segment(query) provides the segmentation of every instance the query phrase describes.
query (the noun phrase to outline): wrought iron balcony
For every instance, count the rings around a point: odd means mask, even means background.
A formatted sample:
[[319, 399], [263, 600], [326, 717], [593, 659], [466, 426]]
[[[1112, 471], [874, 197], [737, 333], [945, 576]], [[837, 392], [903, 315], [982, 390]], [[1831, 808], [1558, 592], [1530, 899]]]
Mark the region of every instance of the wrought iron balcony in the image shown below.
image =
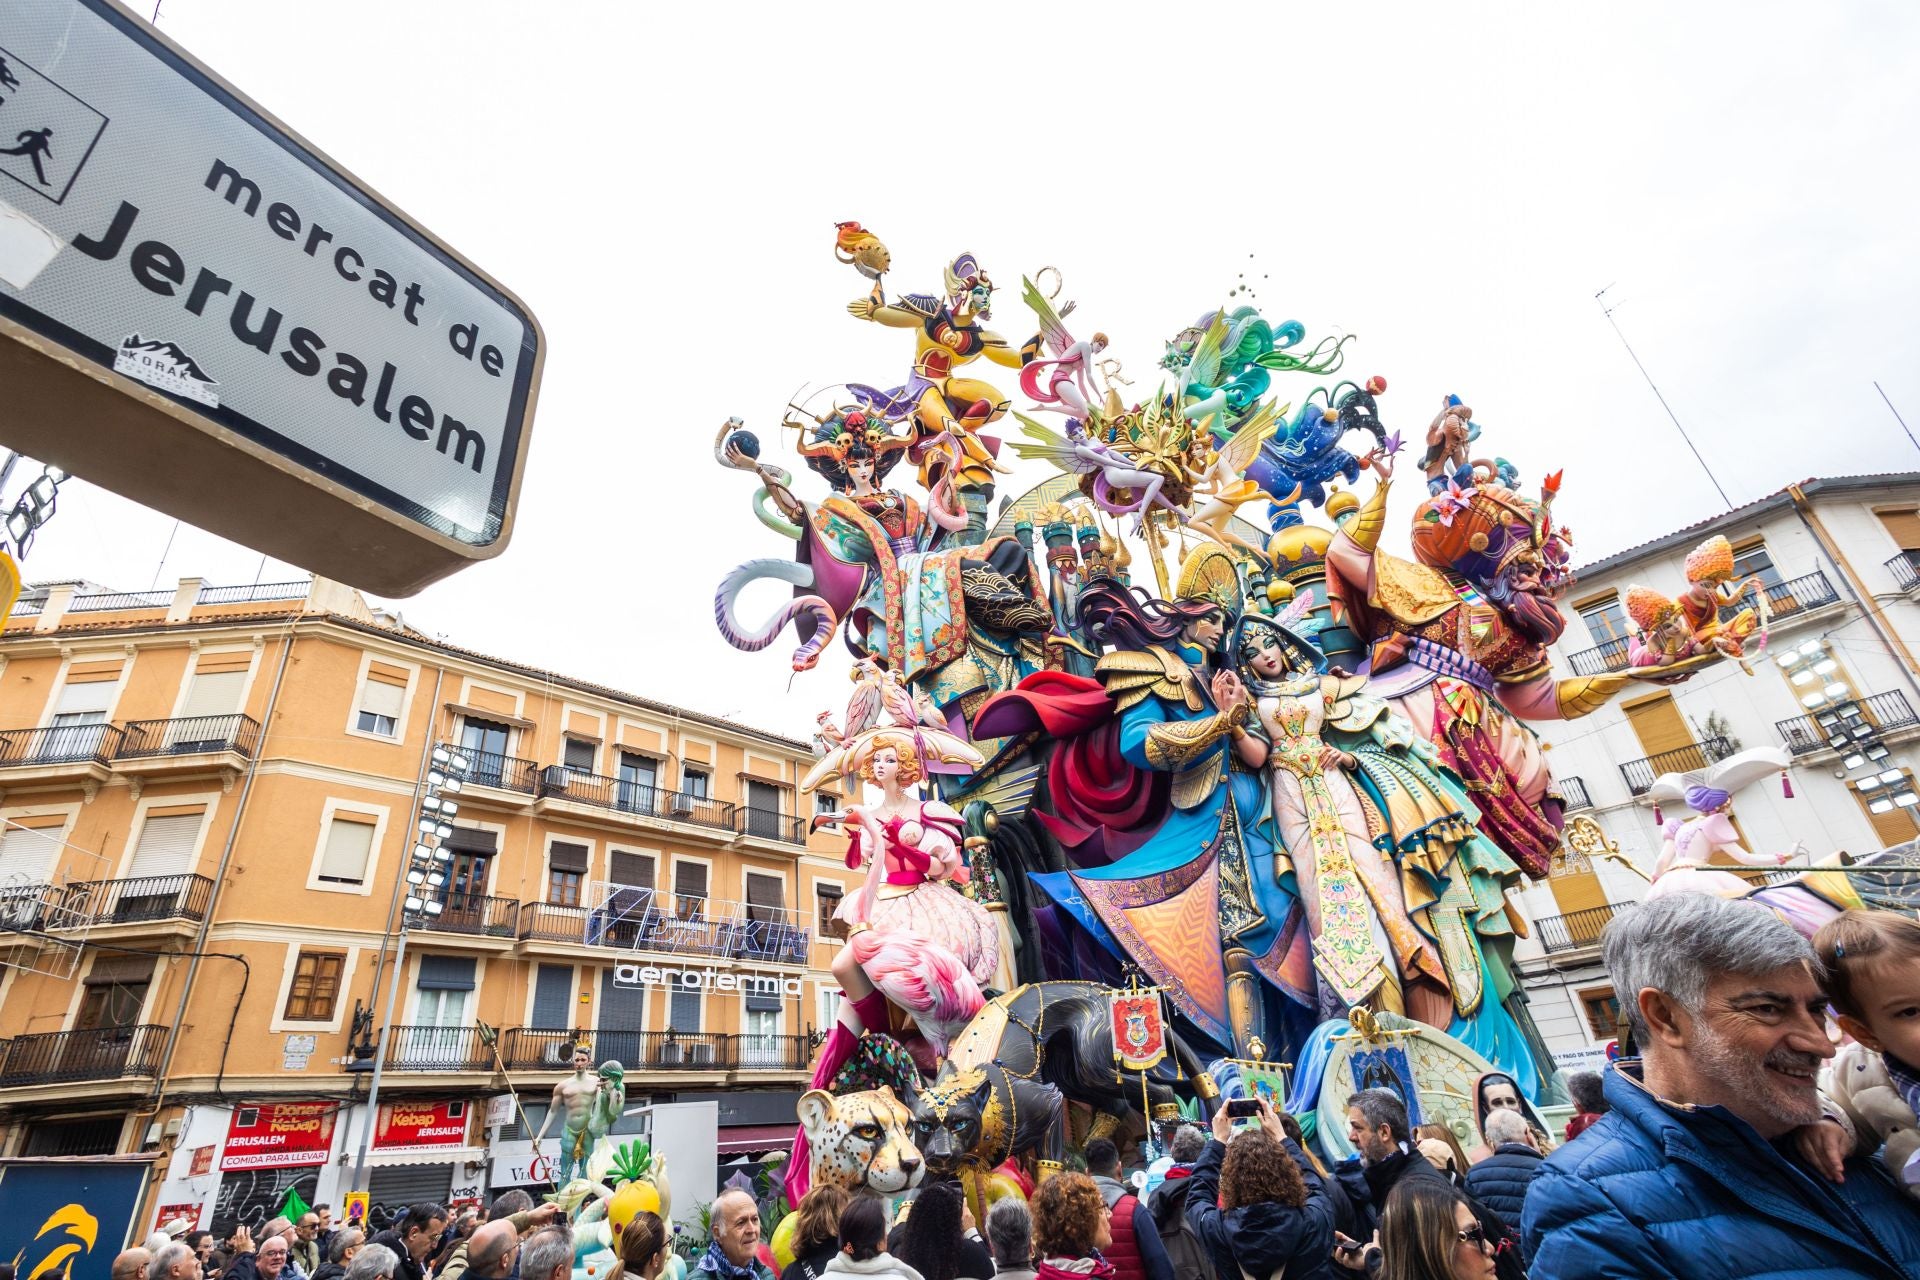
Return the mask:
[[506, 1029], [501, 1044], [503, 1062], [510, 1071], [548, 1072], [569, 1070], [575, 1045], [583, 1038], [591, 1045], [595, 1064], [610, 1059], [620, 1061], [627, 1070], [711, 1070], [804, 1071], [809, 1064], [816, 1044], [809, 1035], [776, 1035], [523, 1028]]
[[517, 936], [520, 903], [514, 899], [481, 894], [456, 892], [445, 895], [440, 915], [426, 917], [424, 928], [429, 931], [511, 939]]
[[1549, 790], [1560, 795], [1565, 802], [1565, 808], [1569, 811], [1588, 809], [1593, 807], [1582, 778], [1574, 775], [1563, 778], [1557, 777], [1552, 780]]
[[644, 887], [609, 884], [596, 886], [601, 895], [599, 906], [584, 907], [531, 902], [519, 905], [519, 936], [523, 939], [568, 943], [612, 949], [765, 963], [806, 964], [813, 932], [796, 912], [785, 909], [667, 893]]
[[1803, 576], [1758, 588], [1734, 605], [1721, 608], [1719, 615], [1723, 621], [1752, 606], [1753, 595], [1764, 593], [1772, 618], [1777, 622], [1797, 614], [1839, 603], [1840, 597], [1825, 572], [1817, 570]]
[[664, 1031], [602, 1031], [594, 1032], [592, 1039], [596, 1060], [611, 1058], [623, 1063], [627, 1070], [682, 1071], [726, 1071], [734, 1066], [733, 1037], [724, 1033]]
[[257, 747], [260, 730], [259, 723], [244, 714], [223, 715], [129, 722], [115, 757], [121, 760], [229, 752], [251, 759]]
[[493, 1070], [494, 1053], [482, 1042], [478, 1027], [458, 1026], [395, 1025], [388, 1027], [385, 1041], [386, 1069], [392, 1071], [474, 1072]]
[[577, 770], [553, 764], [540, 771], [537, 794], [609, 810], [731, 831], [735, 829], [734, 805], [683, 791], [675, 791]]
[[1885, 566], [1893, 575], [1900, 589], [1909, 592], [1920, 588], [1920, 550], [1904, 550], [1885, 562]]
[[1594, 647], [1571, 654], [1569, 660], [1574, 672], [1584, 675], [1597, 675], [1625, 669], [1628, 664], [1628, 637], [1620, 636], [1608, 640]]
[[1792, 717], [1776, 722], [1776, 728], [1789, 752], [1797, 757], [1824, 749], [1847, 751], [1870, 742], [1880, 734], [1911, 728], [1920, 722], [1901, 691], [1879, 693], [1837, 704], [1806, 715]]
[[778, 811], [742, 805], [736, 807], [736, 830], [744, 835], [798, 845], [806, 844], [809, 821], [799, 816], [784, 814]]
[[1606, 925], [1621, 911], [1630, 909], [1632, 904], [1607, 904], [1557, 916], [1545, 917], [1535, 922], [1537, 936], [1549, 955], [1598, 945]]
[[17, 1036], [6, 1045], [4, 1057], [0, 1057], [0, 1088], [60, 1083], [153, 1077], [166, 1044], [169, 1028], [150, 1024], [126, 1027], [79, 1030]]
[[1619, 767], [1632, 795], [1637, 797], [1647, 794], [1657, 777], [1663, 773], [1702, 769], [1733, 754], [1732, 744], [1725, 737], [1712, 737], [1701, 743], [1696, 743], [1633, 761], [1622, 763]]
[[311, 582], [304, 580], [296, 582], [271, 583], [246, 586], [202, 586], [196, 603], [208, 605], [295, 600], [305, 599], [310, 590]]
[[482, 786], [532, 795], [536, 792], [539, 769], [534, 761], [496, 753], [449, 747], [469, 759], [470, 766], [465, 785]]
[[118, 726], [102, 722], [95, 723], [0, 731], [0, 767], [26, 767], [65, 764], [106, 764], [119, 749], [124, 731]]
[[214, 882], [206, 876], [195, 874], [168, 875], [75, 883], [65, 891], [72, 910], [94, 926], [180, 920], [196, 922], [206, 919]]
[[66, 611], [72, 613], [82, 612], [134, 610], [170, 607], [176, 594], [173, 589], [142, 592], [97, 593], [73, 596]]

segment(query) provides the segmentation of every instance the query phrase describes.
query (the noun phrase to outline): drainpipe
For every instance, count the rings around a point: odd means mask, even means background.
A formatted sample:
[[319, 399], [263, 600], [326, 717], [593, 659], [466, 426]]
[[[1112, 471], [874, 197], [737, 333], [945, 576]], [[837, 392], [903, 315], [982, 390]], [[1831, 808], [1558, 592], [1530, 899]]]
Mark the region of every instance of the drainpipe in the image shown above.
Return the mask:
[[1787, 486], [1796, 514], [1834, 565], [1844, 587], [1883, 645], [1898, 658], [1908, 687], [1920, 698], [1920, 685], [1915, 678], [1915, 659], [1903, 641], [1887, 627], [1884, 619], [1874, 604], [1872, 596], [1857, 579], [1850, 565], [1812, 509], [1809, 501], [1799, 484]]
[[407, 824], [403, 850], [407, 851], [400, 865], [371, 985], [369, 989], [369, 1011], [377, 998], [387, 953], [386, 940], [394, 935], [394, 923], [399, 910], [410, 851], [417, 837], [418, 805], [420, 786], [437, 734], [436, 730], [440, 693], [445, 673], [444, 668], [437, 668], [429, 727], [415, 774], [414, 798]]

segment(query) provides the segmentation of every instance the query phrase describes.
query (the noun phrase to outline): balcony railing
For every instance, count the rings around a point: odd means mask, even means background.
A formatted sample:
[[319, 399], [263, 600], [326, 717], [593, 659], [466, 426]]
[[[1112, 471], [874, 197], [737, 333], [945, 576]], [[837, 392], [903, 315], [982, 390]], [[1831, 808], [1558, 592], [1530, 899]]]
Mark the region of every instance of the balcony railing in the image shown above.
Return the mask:
[[1862, 699], [1854, 699], [1817, 712], [1778, 721], [1775, 726], [1791, 755], [1804, 755], [1823, 749], [1844, 751], [1869, 741], [1879, 734], [1909, 728], [1920, 722], [1902, 692], [1896, 690], [1874, 694]]
[[214, 881], [196, 873], [77, 883], [67, 890], [75, 913], [95, 925], [142, 923], [176, 919], [198, 922], [206, 918]]
[[735, 1068], [745, 1070], [804, 1070], [808, 1065], [815, 1047], [812, 1038], [808, 1035], [743, 1033], [733, 1036], [733, 1055]]
[[481, 894], [455, 892], [445, 895], [441, 914], [427, 918], [425, 928], [431, 931], [511, 939], [517, 935], [520, 904], [517, 900]]
[[466, 780], [467, 784], [483, 786], [531, 795], [535, 793], [539, 769], [534, 761], [490, 752], [469, 750], [465, 748], [453, 748], [470, 760], [470, 767]]
[[161, 756], [232, 752], [251, 759], [257, 747], [260, 729], [259, 723], [246, 715], [230, 714], [159, 720], [132, 721], [125, 726], [124, 739], [115, 754], [118, 759], [156, 758]]
[[1621, 636], [1610, 639], [1597, 646], [1573, 653], [1569, 660], [1575, 672], [1584, 675], [1596, 675], [1624, 669], [1628, 664], [1628, 637]]
[[1753, 595], [1764, 592], [1772, 618], [1777, 621], [1798, 613], [1838, 603], [1838, 593], [1824, 572], [1818, 570], [1800, 577], [1760, 587], [1735, 604], [1721, 609], [1719, 615], [1723, 621], [1752, 606]]
[[150, 1025], [70, 1031], [17, 1036], [7, 1045], [4, 1058], [0, 1058], [0, 1088], [44, 1084], [153, 1077], [164, 1049], [169, 1028]]
[[1627, 908], [1616, 904], [1608, 904], [1561, 915], [1543, 918], [1535, 922], [1538, 936], [1546, 952], [1552, 954], [1598, 945], [1606, 925], [1620, 911]]
[[25, 596], [15, 601], [10, 611], [10, 616], [35, 616], [41, 614], [44, 610], [46, 599], [45, 595]]
[[258, 584], [247, 586], [203, 586], [197, 598], [197, 603], [207, 605], [245, 603], [305, 599], [310, 589], [310, 581]]
[[736, 830], [744, 835], [799, 845], [805, 845], [809, 821], [804, 818], [771, 810], [741, 805], [735, 807]]
[[494, 1065], [493, 1052], [482, 1042], [478, 1028], [411, 1025], [397, 1025], [388, 1027], [386, 1038], [386, 1066], [388, 1070], [413, 1071], [469, 1072], [491, 1070]]
[[68, 763], [105, 763], [119, 749], [124, 732], [120, 727], [102, 722], [38, 728], [0, 731], [0, 766], [34, 766]]
[[816, 1045], [809, 1035], [778, 1035], [554, 1029], [510, 1028], [503, 1033], [502, 1056], [508, 1070], [537, 1072], [568, 1071], [575, 1043], [583, 1036], [592, 1045], [595, 1065], [610, 1058], [619, 1061], [628, 1070], [805, 1070]]
[[727, 830], [735, 830], [734, 805], [709, 798], [553, 765], [541, 770], [537, 794], [616, 811]]
[[1904, 550], [1885, 562], [1885, 566], [1893, 575], [1901, 591], [1912, 591], [1920, 587], [1920, 550]]
[[519, 936], [523, 938], [616, 949], [767, 963], [805, 964], [812, 932], [794, 911], [686, 895], [674, 895], [641, 886], [597, 885], [599, 906], [583, 907], [531, 902], [520, 905]]
[[1671, 772], [1703, 769], [1733, 754], [1732, 744], [1725, 737], [1710, 737], [1703, 743], [1696, 743], [1637, 760], [1622, 763], [1619, 767], [1632, 795], [1637, 797], [1647, 793], [1659, 775]]
[[168, 608], [172, 603], [176, 594], [173, 589], [142, 592], [99, 593], [73, 596], [66, 611], [73, 614], [79, 612]]
[[1550, 790], [1558, 793], [1565, 802], [1565, 808], [1569, 811], [1573, 811], [1592, 808], [1592, 803], [1588, 795], [1583, 779], [1577, 776], [1570, 776], [1563, 778], [1556, 777], [1552, 781]]

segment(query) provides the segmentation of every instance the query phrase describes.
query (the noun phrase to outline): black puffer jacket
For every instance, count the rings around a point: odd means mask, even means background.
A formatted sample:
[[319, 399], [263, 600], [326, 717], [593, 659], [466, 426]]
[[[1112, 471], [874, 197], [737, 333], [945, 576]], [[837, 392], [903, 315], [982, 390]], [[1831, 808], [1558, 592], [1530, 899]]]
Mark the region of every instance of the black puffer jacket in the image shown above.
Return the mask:
[[[1220, 1175], [1226, 1146], [1212, 1139], [1193, 1170], [1186, 1199], [1188, 1220], [1212, 1254], [1215, 1273], [1223, 1280], [1237, 1280], [1243, 1270], [1254, 1280], [1264, 1280], [1284, 1266], [1287, 1280], [1331, 1280], [1333, 1213], [1320, 1178], [1308, 1167], [1301, 1171], [1309, 1192], [1306, 1204], [1296, 1208], [1269, 1201], [1224, 1211], [1218, 1207]], [[1303, 1162], [1291, 1140], [1283, 1140], [1290, 1155]]]
[[1498, 1214], [1511, 1227], [1521, 1222], [1527, 1190], [1544, 1159], [1540, 1153], [1524, 1143], [1501, 1143], [1494, 1154], [1471, 1168], [1466, 1175], [1465, 1188], [1467, 1194]]

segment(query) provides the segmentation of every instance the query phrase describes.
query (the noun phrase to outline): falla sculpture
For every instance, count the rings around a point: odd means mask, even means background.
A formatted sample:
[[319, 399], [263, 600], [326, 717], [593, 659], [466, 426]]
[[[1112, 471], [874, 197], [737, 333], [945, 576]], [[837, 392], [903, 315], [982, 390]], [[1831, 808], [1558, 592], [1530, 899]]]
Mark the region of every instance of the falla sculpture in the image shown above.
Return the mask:
[[[1334, 380], [1355, 344], [1243, 306], [1213, 308], [1167, 340], [1156, 386], [1133, 382], [1111, 356], [1113, 325], [1071, 321], [1056, 268], [994, 274], [970, 251], [938, 264], [939, 293], [886, 295], [894, 258], [874, 228], [838, 223], [830, 248], [864, 286], [844, 311], [912, 342], [875, 341], [876, 368], [910, 355], [906, 380], [844, 381], [787, 410], [770, 437], [733, 418], [716, 433], [715, 460], [750, 479], [755, 518], [786, 545], [725, 575], [713, 606], [723, 639], [748, 654], [782, 643], [795, 672], [810, 672], [835, 638], [854, 656], [854, 691], [842, 718], [823, 712], [812, 787], [835, 777], [856, 803], [819, 821], [846, 838], [848, 867], [864, 877], [840, 910], [849, 935], [833, 967], [846, 995], [815, 1064], [809, 1123], [832, 1138], [835, 1178], [859, 1134], [822, 1127], [834, 1095], [893, 1095], [910, 1121], [869, 1126], [876, 1153], [923, 1139], [984, 1204], [1052, 1168], [1064, 1138], [1097, 1130], [1157, 1136], [1160, 1123], [1212, 1109], [1221, 1085], [1294, 1065], [1289, 1106], [1300, 1113], [1355, 1085], [1326, 1064], [1372, 1057], [1326, 1050], [1358, 1024], [1413, 1027], [1458, 1069], [1504, 1072], [1534, 1104], [1559, 1096], [1554, 1064], [1517, 991], [1512, 947], [1526, 925], [1511, 896], [1553, 864], [1564, 815], [1535, 725], [1585, 715], [1636, 683], [1672, 683], [1764, 644], [1764, 610], [1720, 620], [1743, 590], [1710, 548], [1672, 612], [1686, 620], [1677, 644], [1652, 633], [1623, 671], [1558, 678], [1546, 653], [1562, 631], [1574, 540], [1555, 512], [1559, 471], [1529, 489], [1460, 395], [1440, 394], [1411, 498], [1411, 560], [1384, 550], [1404, 444], [1383, 418], [1386, 379]], [[741, 591], [766, 578], [787, 583], [793, 596], [760, 622], [741, 617]], [[1002, 494], [1013, 456], [1056, 472], [1024, 492]], [[1019, 280], [1033, 335], [1001, 306], [995, 279]], [[786, 1174], [795, 1200], [815, 1173], [804, 1137]], [[1104, 1061], [1114, 1083], [1104, 1096], [1088, 1092]], [[775, 462], [776, 440], [812, 477]]]

